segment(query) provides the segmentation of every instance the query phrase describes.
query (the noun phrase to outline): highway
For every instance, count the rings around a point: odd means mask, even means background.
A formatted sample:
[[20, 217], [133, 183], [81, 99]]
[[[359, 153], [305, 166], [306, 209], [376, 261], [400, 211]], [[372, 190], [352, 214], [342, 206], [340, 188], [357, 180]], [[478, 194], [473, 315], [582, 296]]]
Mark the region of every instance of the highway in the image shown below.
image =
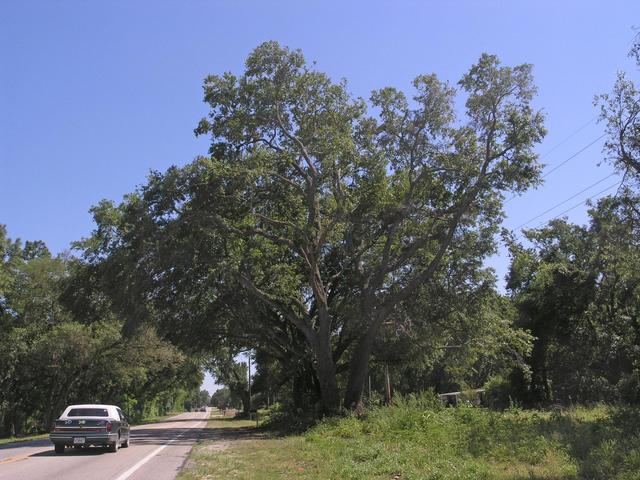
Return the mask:
[[92, 448], [79, 450], [67, 449], [63, 455], [54, 454], [53, 445], [47, 440], [18, 443], [0, 446], [0, 479], [7, 480], [170, 480], [176, 477], [193, 445], [199, 438], [209, 416], [208, 411], [184, 413], [171, 418], [163, 422], [132, 427], [131, 446], [127, 448], [120, 448], [117, 453], [110, 453], [100, 448]]

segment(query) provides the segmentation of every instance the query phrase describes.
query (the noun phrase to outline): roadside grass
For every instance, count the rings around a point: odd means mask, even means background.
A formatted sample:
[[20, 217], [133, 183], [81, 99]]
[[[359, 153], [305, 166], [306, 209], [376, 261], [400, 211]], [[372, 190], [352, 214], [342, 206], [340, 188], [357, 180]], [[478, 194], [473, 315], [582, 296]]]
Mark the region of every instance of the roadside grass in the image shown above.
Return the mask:
[[48, 438], [48, 434], [37, 434], [33, 435], [30, 435], [14, 437], [6, 437], [0, 438], [0, 445], [4, 445], [4, 444], [24, 442], [40, 440]]
[[302, 435], [276, 436], [255, 427], [255, 422], [227, 419], [216, 419], [209, 422], [206, 438], [193, 449], [186, 466], [178, 478], [184, 480], [213, 478], [272, 479], [427, 479], [450, 480], [507, 479], [522, 480], [599, 479], [640, 480], [640, 411], [602, 406], [591, 408], [578, 407], [563, 411], [545, 412], [514, 409], [498, 412], [472, 407], [442, 408], [430, 399], [410, 397], [391, 407], [374, 408], [361, 418], [350, 416], [326, 420]]

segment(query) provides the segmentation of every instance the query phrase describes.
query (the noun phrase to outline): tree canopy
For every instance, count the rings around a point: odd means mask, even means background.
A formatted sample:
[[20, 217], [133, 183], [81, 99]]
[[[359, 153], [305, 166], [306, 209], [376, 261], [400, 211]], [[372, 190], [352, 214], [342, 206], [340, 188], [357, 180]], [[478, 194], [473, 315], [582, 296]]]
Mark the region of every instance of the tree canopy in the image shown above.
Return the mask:
[[[198, 388], [204, 367], [226, 388], [210, 398], [216, 404], [248, 408], [281, 400], [289, 402], [300, 426], [308, 415], [327, 414], [377, 401], [382, 390], [409, 394], [432, 388], [441, 392], [486, 386], [491, 405], [506, 406], [511, 400], [539, 406], [556, 402], [640, 402], [638, 218], [638, 90], [622, 73], [610, 93], [597, 98], [606, 127], [605, 154], [629, 182], [614, 194], [590, 205], [588, 225], [575, 225], [562, 218], [523, 233], [523, 242], [501, 228], [505, 196], [524, 192], [542, 182], [535, 148], [545, 134], [542, 114], [533, 107], [535, 91], [531, 65], [503, 66], [495, 56], [485, 54], [453, 85], [429, 73], [414, 79], [410, 93], [391, 86], [373, 90], [368, 100], [352, 96], [345, 80], [337, 82], [305, 61], [301, 52], [267, 41], [248, 55], [243, 72], [208, 76], [203, 87], [208, 112], [194, 132], [210, 139], [209, 152], [184, 165], [150, 173], [146, 182], [117, 203], [105, 199], [91, 209], [97, 228], [75, 245], [82, 257], [52, 256], [44, 243], [12, 241], [0, 225], [0, 417], [6, 433], [35, 421], [42, 426], [68, 401], [110, 400], [139, 416], [153, 409], [164, 412], [172, 405], [201, 406], [210, 395]], [[495, 273], [485, 262], [495, 252], [500, 232], [512, 258], [504, 295], [497, 291]], [[237, 355], [250, 350], [256, 366], [249, 390], [248, 369]], [[640, 63], [637, 44], [631, 52]]]
[[[522, 192], [540, 181], [534, 148], [544, 135], [543, 116], [530, 105], [535, 94], [530, 65], [503, 67], [495, 56], [483, 55], [458, 82], [457, 89], [432, 74], [417, 76], [410, 96], [392, 86], [373, 91], [368, 102], [350, 95], [345, 81], [336, 82], [307, 64], [301, 52], [268, 41], [255, 49], [247, 59], [244, 73], [207, 76], [203, 93], [211, 113], [199, 123], [196, 134], [211, 136], [210, 154], [184, 167], [152, 174], [148, 182], [117, 207], [107, 201], [94, 208], [97, 230], [85, 244], [85, 259], [111, 276], [107, 283], [138, 292], [147, 300], [145, 313], [133, 308], [138, 319], [152, 311], [172, 324], [173, 335], [204, 328], [202, 339], [229, 338], [235, 333], [255, 333], [263, 344], [281, 345], [286, 355], [301, 348], [311, 365], [325, 411], [335, 411], [341, 402], [348, 407], [359, 404], [372, 350], [385, 322], [404, 322], [412, 302], [440, 283], [464, 293], [493, 280], [483, 273], [482, 259], [495, 250], [494, 237], [502, 217], [501, 204], [505, 192]], [[464, 113], [455, 112], [454, 104], [459, 93], [464, 100]]]
[[[76, 261], [65, 256], [53, 257], [42, 241], [23, 243], [9, 239], [4, 226], [0, 225], [0, 366], [0, 433], [14, 435], [27, 428], [46, 429], [68, 403], [118, 403], [135, 419], [152, 412], [164, 412], [172, 408], [180, 408], [181, 396], [201, 383], [199, 366], [174, 346], [160, 339], [152, 327], [145, 325], [133, 335], [122, 335], [123, 322], [100, 303], [109, 303], [94, 296], [84, 296], [85, 290], [78, 291], [73, 286], [79, 281], [81, 268]], [[63, 299], [74, 297], [76, 304], [66, 303]], [[67, 289], [73, 289], [74, 296], [64, 295]]]

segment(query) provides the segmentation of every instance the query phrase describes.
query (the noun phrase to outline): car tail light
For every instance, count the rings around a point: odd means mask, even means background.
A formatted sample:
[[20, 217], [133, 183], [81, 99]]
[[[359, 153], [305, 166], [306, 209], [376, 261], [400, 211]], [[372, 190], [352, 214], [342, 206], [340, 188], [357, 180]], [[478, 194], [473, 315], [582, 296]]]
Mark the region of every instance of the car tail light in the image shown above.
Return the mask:
[[111, 432], [112, 430], [112, 423], [110, 422], [106, 422], [106, 426], [105, 424], [106, 430], [107, 432]]

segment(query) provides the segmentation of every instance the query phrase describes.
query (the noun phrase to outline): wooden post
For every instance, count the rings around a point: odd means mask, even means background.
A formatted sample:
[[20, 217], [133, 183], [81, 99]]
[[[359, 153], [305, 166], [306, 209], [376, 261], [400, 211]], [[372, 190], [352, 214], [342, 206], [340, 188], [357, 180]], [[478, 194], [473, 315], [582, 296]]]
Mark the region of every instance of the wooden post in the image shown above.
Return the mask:
[[249, 350], [248, 359], [248, 401], [249, 411], [250, 413], [252, 408], [251, 403], [251, 355]]
[[384, 367], [385, 387], [385, 401], [388, 406], [391, 402], [392, 393], [391, 390], [391, 385], [389, 373], [389, 369], [387, 364], [386, 363]]

